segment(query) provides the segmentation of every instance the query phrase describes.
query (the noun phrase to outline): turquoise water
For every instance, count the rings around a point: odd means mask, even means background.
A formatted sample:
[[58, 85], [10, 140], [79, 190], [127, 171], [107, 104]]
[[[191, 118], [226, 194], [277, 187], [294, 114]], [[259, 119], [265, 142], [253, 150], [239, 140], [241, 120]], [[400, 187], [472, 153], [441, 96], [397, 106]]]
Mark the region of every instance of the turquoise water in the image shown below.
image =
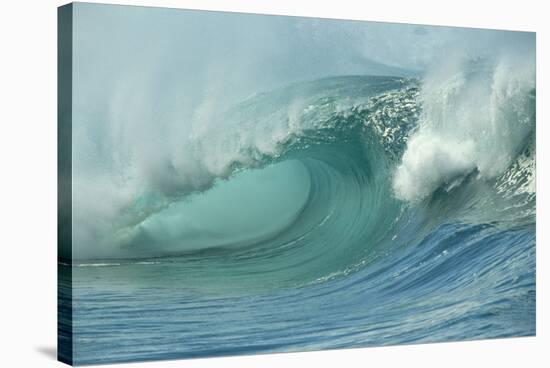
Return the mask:
[[[534, 90], [506, 95], [497, 107], [498, 129], [480, 125], [477, 133], [469, 122], [476, 113], [460, 108], [445, 111], [445, 126], [426, 126], [426, 117], [438, 115], [417, 79], [357, 76], [324, 79], [295, 85], [252, 97], [224, 113], [233, 126], [211, 145], [220, 145], [220, 152], [237, 152], [240, 158], [224, 164], [229, 170], [214, 178], [200, 177], [200, 188], [185, 195], [160, 197], [155, 193], [144, 193], [128, 208], [126, 216], [133, 219], [112, 235], [117, 249], [59, 265], [63, 274], [72, 273], [72, 292], [61, 282], [60, 304], [72, 304], [72, 328], [74, 363], [83, 364], [357, 347], [535, 335], [535, 293]], [[493, 140], [475, 140], [491, 131]], [[452, 137], [462, 139], [455, 149]], [[204, 160], [210, 167], [220, 161]], [[467, 150], [470, 137], [475, 149]], [[433, 143], [446, 138], [444, 146]]]

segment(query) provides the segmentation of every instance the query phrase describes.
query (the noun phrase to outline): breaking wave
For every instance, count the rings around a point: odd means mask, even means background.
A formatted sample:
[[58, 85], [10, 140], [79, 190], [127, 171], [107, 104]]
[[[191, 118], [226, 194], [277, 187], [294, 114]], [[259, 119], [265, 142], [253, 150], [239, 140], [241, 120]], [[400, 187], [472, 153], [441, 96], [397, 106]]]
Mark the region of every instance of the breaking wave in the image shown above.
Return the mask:
[[533, 76], [527, 73], [511, 73], [506, 64], [490, 65], [476, 63], [463, 66], [445, 79], [422, 80], [387, 77], [352, 76], [317, 80], [254, 96], [224, 113], [225, 125], [220, 131], [205, 130], [190, 137], [181, 160], [166, 162], [166, 169], [121, 211], [123, 221], [110, 224], [114, 234], [104, 237], [93, 252], [81, 258], [83, 266], [90, 259], [128, 260], [150, 258], [177, 260], [189, 266], [188, 277], [205, 284], [216, 285], [216, 280], [248, 288], [254, 285], [294, 286], [325, 281], [358, 271], [399, 249], [415, 244], [447, 224], [464, 224], [475, 227], [490, 223], [490, 231], [502, 231], [524, 224], [534, 224], [535, 129]]
[[[363, 76], [331, 78], [296, 85], [251, 97], [223, 114], [223, 126], [216, 131], [202, 125], [190, 135], [177, 159], [166, 160], [161, 169], [122, 174], [122, 182], [141, 191], [124, 190], [119, 209], [104, 221], [87, 226], [96, 241], [93, 248], [75, 242], [77, 259], [61, 265], [73, 282], [61, 287], [61, 300], [74, 306], [75, 360], [81, 364], [133, 360], [143, 357], [143, 346], [149, 346], [161, 358], [173, 358], [382, 345], [531, 335], [535, 334], [535, 89], [530, 74], [507, 73], [504, 66], [475, 64], [470, 73], [460, 72], [439, 81]], [[97, 201], [95, 208], [105, 210], [102, 201]], [[76, 214], [86, 222], [86, 213]]]

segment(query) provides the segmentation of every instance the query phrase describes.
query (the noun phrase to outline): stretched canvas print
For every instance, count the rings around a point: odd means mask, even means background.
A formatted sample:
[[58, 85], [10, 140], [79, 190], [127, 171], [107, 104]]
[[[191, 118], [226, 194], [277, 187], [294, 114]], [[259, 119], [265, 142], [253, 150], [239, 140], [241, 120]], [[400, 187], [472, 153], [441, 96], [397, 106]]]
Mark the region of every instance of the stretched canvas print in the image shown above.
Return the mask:
[[74, 365], [346, 348], [535, 335], [535, 33], [523, 32], [172, 9], [76, 3], [59, 8], [59, 163], [58, 355], [61, 361]]

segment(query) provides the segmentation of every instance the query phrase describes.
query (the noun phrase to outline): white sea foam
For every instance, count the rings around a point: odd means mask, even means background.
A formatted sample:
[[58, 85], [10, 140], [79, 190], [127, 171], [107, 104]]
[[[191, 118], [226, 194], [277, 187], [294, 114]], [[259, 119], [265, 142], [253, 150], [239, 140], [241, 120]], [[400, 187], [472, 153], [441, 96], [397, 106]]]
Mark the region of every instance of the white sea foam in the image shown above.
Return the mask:
[[408, 201], [416, 201], [425, 198], [438, 188], [449, 185], [475, 171], [479, 179], [492, 179], [504, 173], [521, 151], [534, 127], [534, 99], [535, 77], [534, 54], [526, 54], [521, 57], [501, 56], [498, 61], [479, 59], [475, 60], [457, 59], [436, 69], [424, 79], [420, 98], [423, 108], [418, 128], [411, 136], [401, 162], [394, 174], [393, 187], [397, 198]]
[[118, 263], [80, 263], [73, 266], [80, 267], [106, 267], [119, 266], [122, 264]]

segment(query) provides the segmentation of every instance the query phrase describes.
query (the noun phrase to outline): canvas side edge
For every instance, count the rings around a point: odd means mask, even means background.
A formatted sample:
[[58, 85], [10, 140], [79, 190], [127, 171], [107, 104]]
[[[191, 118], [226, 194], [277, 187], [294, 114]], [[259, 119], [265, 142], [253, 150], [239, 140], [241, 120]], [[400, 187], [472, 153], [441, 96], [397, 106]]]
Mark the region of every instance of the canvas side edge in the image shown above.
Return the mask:
[[57, 360], [73, 366], [73, 315], [72, 292], [72, 160], [72, 107], [73, 53], [73, 4], [68, 4], [58, 8], [58, 20], [57, 80], [58, 86], [57, 97], [58, 121], [57, 126], [58, 202], [58, 211], [57, 215], [58, 225], [58, 238], [57, 243], [58, 251], [57, 268], [58, 272], [57, 313]]

